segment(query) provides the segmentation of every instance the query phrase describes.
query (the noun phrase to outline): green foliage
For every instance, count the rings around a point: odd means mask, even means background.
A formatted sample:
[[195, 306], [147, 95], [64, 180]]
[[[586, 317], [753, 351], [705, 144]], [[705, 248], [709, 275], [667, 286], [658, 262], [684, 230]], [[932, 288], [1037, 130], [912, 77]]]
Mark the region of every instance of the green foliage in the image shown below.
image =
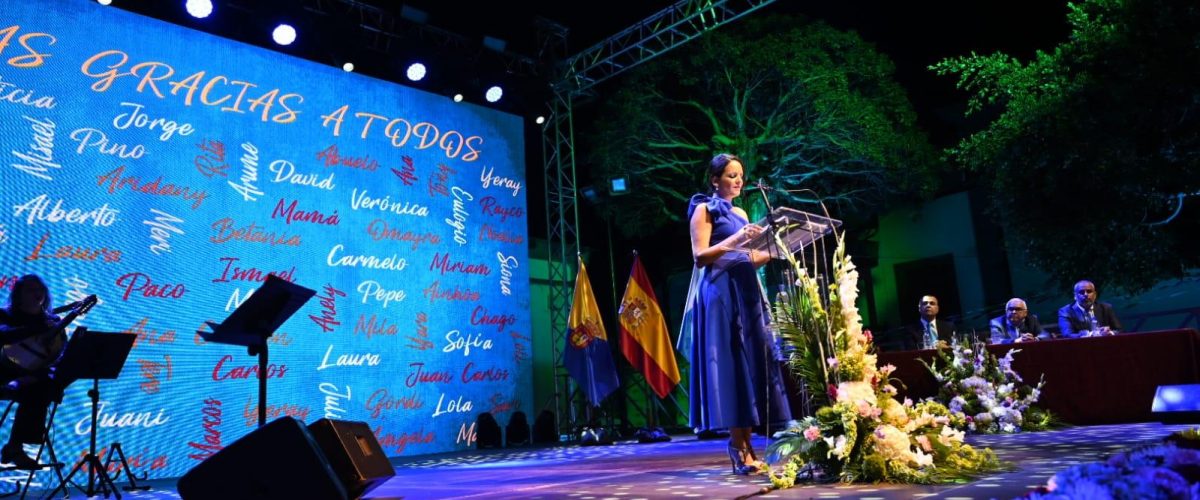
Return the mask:
[[1200, 6], [1192, 0], [1084, 0], [1069, 7], [1071, 38], [1025, 62], [1004, 54], [976, 55], [946, 59], [930, 68], [942, 75], [957, 75], [959, 87], [971, 93], [968, 112], [995, 111], [998, 118], [948, 151], [948, 156], [980, 176], [992, 187], [992, 211], [1006, 232], [1006, 245], [1063, 286], [1085, 277], [1114, 289], [1136, 292], [1200, 266], [1200, 249], [1194, 237], [1200, 230], [1197, 203], [1200, 196]]
[[776, 203], [794, 205], [822, 200], [848, 211], [875, 206], [890, 192], [930, 192], [935, 184], [929, 172], [935, 156], [924, 135], [915, 126], [916, 118], [903, 90], [893, 81], [893, 63], [856, 35], [790, 16], [745, 19], [708, 34], [638, 68], [622, 79], [614, 94], [601, 102], [599, 117], [575, 136], [582, 156], [598, 184], [618, 175], [631, 179], [636, 196], [623, 197], [602, 207], [603, 214], [621, 221], [619, 227], [629, 235], [642, 236], [684, 216], [685, 201], [695, 192], [708, 190], [704, 172], [709, 159], [717, 152], [731, 152], [743, 158], [746, 179], [766, 178], [779, 189], [810, 189], [819, 194], [792, 195]]

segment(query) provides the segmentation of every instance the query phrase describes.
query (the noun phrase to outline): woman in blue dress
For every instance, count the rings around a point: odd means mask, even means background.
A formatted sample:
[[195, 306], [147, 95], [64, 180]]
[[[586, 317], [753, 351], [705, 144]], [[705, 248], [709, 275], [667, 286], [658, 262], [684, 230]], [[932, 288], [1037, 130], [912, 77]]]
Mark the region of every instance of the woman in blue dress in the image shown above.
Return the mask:
[[688, 208], [692, 252], [697, 270], [689, 300], [692, 335], [690, 390], [690, 419], [693, 429], [730, 429], [728, 452], [734, 474], [746, 475], [762, 468], [751, 446], [751, 433], [754, 426], [791, 419], [776, 356], [776, 348], [767, 327], [767, 308], [756, 270], [770, 260], [770, 256], [760, 251], [741, 252], [735, 248], [762, 232], [763, 228], [749, 223], [746, 211], [732, 205], [732, 200], [740, 195], [744, 183], [742, 162], [735, 155], [721, 154], [713, 158], [707, 171], [712, 193], [693, 195]]

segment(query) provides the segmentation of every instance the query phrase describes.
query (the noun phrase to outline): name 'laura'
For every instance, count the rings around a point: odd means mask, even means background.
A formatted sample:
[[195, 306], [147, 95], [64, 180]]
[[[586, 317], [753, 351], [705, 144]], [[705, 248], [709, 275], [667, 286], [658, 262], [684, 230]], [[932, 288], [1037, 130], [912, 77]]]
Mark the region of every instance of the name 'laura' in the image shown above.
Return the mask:
[[344, 354], [338, 355], [334, 363], [330, 364], [330, 359], [334, 347], [331, 343], [327, 349], [321, 363], [316, 370], [321, 370], [332, 367], [351, 366], [378, 366], [381, 361], [379, 355], [372, 353], [350, 354]]

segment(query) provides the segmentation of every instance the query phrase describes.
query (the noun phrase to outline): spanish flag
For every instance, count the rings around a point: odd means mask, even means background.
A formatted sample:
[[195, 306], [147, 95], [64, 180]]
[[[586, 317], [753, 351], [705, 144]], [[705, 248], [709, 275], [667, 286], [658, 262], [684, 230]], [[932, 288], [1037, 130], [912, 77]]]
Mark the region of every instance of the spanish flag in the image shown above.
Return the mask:
[[565, 368], [580, 386], [592, 406], [598, 406], [606, 396], [619, 387], [619, 380], [599, 310], [582, 260], [578, 258], [578, 270], [564, 351], [563, 360]]
[[642, 373], [650, 386], [659, 398], [665, 398], [681, 379], [664, 316], [639, 258], [635, 256], [633, 267], [620, 307], [621, 348], [628, 361]]

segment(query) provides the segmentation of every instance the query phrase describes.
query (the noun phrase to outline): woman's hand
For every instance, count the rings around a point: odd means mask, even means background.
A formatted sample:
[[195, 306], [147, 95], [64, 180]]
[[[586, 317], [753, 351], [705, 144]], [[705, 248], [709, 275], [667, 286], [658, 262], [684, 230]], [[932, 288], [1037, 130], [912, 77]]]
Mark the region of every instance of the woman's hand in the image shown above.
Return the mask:
[[725, 240], [725, 246], [727, 250], [732, 250], [743, 245], [759, 235], [763, 232], [763, 228], [754, 224], [747, 224], [739, 229], [738, 231]]

